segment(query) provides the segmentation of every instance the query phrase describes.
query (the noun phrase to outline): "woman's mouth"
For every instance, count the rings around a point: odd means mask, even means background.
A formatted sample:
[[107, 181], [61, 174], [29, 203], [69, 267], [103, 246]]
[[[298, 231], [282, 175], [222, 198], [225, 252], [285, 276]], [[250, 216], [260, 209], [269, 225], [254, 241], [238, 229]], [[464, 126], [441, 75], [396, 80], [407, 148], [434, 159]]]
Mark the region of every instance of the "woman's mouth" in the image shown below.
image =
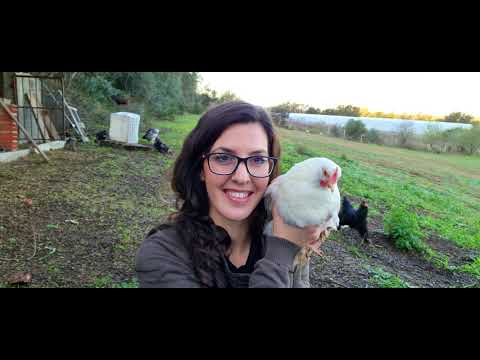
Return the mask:
[[224, 190], [224, 192], [227, 198], [232, 202], [238, 204], [243, 204], [248, 202], [253, 192], [244, 191]]

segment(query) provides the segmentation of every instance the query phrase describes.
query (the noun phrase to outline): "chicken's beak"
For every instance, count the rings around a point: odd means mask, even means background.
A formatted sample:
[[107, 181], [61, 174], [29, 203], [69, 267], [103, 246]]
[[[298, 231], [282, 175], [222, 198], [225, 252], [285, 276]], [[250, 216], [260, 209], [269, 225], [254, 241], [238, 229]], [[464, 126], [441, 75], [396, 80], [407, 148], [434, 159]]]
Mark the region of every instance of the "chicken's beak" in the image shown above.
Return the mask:
[[337, 182], [338, 176], [338, 168], [337, 168], [331, 177], [328, 178], [327, 184], [327, 188], [331, 190], [331, 192], [334, 192], [335, 186]]

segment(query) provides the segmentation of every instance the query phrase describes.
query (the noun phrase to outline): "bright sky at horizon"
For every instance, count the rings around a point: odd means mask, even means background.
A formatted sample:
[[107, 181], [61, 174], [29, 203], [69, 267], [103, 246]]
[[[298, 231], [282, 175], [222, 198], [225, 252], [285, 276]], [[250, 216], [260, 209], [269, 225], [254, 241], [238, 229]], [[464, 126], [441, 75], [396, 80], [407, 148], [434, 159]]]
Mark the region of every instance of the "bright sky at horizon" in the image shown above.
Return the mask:
[[230, 90], [245, 101], [266, 107], [289, 101], [313, 106], [321, 109], [334, 108], [340, 105], [352, 105], [368, 109], [373, 112], [378, 111], [400, 113], [419, 113], [442, 116], [460, 111], [480, 118], [480, 72], [317, 72], [313, 73], [301, 72], [201, 72], [202, 86], [207, 86], [221, 93]]

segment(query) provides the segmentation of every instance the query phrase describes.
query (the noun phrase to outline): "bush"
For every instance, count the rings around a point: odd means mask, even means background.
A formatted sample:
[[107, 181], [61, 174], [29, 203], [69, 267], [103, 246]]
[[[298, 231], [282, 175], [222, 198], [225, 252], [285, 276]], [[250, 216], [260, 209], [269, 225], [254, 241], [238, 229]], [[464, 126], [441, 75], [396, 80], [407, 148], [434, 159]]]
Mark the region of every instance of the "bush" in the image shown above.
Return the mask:
[[329, 128], [327, 124], [323, 122], [319, 122], [317, 123], [309, 124], [308, 126], [308, 130], [313, 134], [324, 134], [328, 133], [328, 130]]
[[478, 257], [471, 263], [466, 264], [462, 266], [457, 269], [458, 271], [470, 273], [480, 278], [480, 257]]
[[479, 151], [480, 149], [480, 125], [476, 125], [471, 128], [471, 129], [463, 131], [462, 135], [459, 140], [460, 145], [466, 150], [466, 152], [472, 155]]
[[455, 112], [445, 116], [445, 117], [443, 121], [447, 122], [460, 123], [471, 123], [474, 118], [473, 116], [463, 113], [459, 112]]
[[309, 156], [313, 156], [312, 152], [310, 151], [308, 147], [302, 144], [300, 144], [296, 146], [296, 152], [300, 155]]
[[344, 133], [344, 127], [343, 127], [339, 125], [335, 124], [330, 127], [330, 134], [336, 137], [343, 137]]
[[423, 234], [419, 226], [416, 214], [408, 211], [400, 206], [397, 206], [390, 210], [384, 217], [384, 228], [385, 234], [393, 240], [396, 247], [401, 250], [412, 251], [416, 251], [422, 253], [427, 253], [427, 246], [422, 242]]
[[480, 126], [474, 126], [470, 129], [455, 128], [443, 131], [441, 131], [438, 125], [430, 125], [427, 129], [423, 136], [423, 141], [432, 150], [439, 152], [446, 152], [446, 151], [466, 153], [472, 155], [480, 150]]
[[445, 144], [445, 138], [444, 133], [440, 128], [438, 124], [429, 124], [426, 130], [423, 135], [423, 142], [432, 149], [436, 148], [441, 147]]
[[350, 119], [345, 126], [345, 133], [347, 138], [355, 140], [359, 140], [361, 137], [367, 133], [367, 130], [364, 124], [361, 120]]
[[366, 138], [368, 142], [368, 143], [381, 144], [382, 142], [379, 131], [374, 129], [369, 129], [366, 135]]
[[176, 114], [181, 114], [187, 112], [197, 112], [200, 110], [201, 98], [197, 91], [197, 87], [199, 79], [198, 73], [192, 72], [97, 72], [93, 73], [80, 73], [75, 78], [74, 83], [76, 89], [82, 91], [97, 100], [111, 102], [109, 98], [112, 95], [125, 95], [130, 98], [132, 97], [140, 99], [147, 105], [149, 110], [155, 115], [161, 117], [171, 117]]
[[103, 77], [97, 76], [92, 76], [87, 73], [82, 73], [77, 79], [80, 89], [84, 91], [88, 95], [95, 98], [103, 100], [107, 100], [110, 96], [114, 95], [118, 95], [122, 92], [113, 86], [111, 82]]
[[414, 124], [405, 123], [400, 125], [399, 125], [397, 134], [399, 145], [403, 147], [407, 147], [414, 137], [415, 134], [414, 129]]

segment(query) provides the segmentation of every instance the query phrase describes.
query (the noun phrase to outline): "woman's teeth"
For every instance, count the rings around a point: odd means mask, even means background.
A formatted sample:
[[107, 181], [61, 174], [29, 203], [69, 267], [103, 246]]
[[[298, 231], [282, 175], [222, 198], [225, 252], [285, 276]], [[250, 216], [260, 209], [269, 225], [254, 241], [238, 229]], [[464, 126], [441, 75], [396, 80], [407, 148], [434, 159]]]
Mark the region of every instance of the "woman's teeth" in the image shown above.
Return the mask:
[[239, 192], [227, 191], [227, 194], [232, 197], [234, 198], [243, 199], [247, 198], [249, 195], [249, 193], [247, 192]]

